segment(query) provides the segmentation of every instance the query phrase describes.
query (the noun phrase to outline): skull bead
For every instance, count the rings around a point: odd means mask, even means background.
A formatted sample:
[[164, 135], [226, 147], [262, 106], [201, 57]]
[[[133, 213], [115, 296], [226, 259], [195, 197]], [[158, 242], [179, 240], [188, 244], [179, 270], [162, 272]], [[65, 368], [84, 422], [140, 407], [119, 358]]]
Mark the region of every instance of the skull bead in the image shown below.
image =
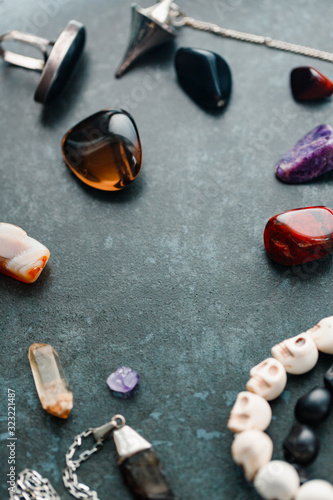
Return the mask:
[[273, 347], [271, 351], [274, 358], [278, 359], [284, 366], [287, 372], [293, 374], [302, 374], [311, 370], [316, 364], [319, 355], [318, 350], [314, 341], [309, 333], [303, 333], [294, 337], [287, 339]]
[[321, 500], [333, 500], [333, 489], [332, 485], [328, 482], [323, 480], [312, 480], [305, 483], [300, 489], [296, 497], [296, 500], [314, 500], [312, 499]]
[[259, 430], [264, 431], [270, 424], [272, 416], [272, 411], [270, 406], [265, 399], [258, 395], [245, 391], [241, 391], [238, 395], [235, 403], [231, 411], [228, 423], [228, 429], [236, 433], [248, 430]]
[[315, 343], [319, 351], [329, 354], [333, 354], [333, 316], [331, 316], [323, 319], [315, 326], [308, 331]]
[[266, 500], [293, 500], [298, 491], [300, 483], [298, 474], [293, 466], [283, 461], [274, 460], [260, 468], [254, 480], [254, 485], [258, 493]]
[[264, 432], [256, 430], [250, 430], [237, 434], [232, 444], [231, 450], [233, 459], [236, 464], [242, 467], [246, 478], [252, 482], [258, 470], [258, 469], [270, 461], [272, 457], [273, 449], [273, 444], [271, 438]]
[[248, 391], [255, 393], [270, 401], [278, 397], [283, 391], [287, 382], [287, 376], [285, 368], [281, 362], [274, 358], [268, 358], [252, 368], [250, 372], [250, 379], [247, 383], [246, 387]]

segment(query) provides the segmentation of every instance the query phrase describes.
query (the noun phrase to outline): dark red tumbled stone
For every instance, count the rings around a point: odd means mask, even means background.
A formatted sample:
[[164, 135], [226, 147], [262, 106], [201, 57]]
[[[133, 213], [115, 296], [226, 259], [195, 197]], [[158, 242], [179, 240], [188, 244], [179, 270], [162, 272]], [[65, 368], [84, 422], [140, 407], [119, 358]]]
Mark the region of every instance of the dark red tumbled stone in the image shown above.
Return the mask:
[[290, 210], [274, 216], [267, 222], [264, 232], [264, 242], [265, 248], [268, 254], [272, 259], [280, 264], [287, 265], [294, 265], [303, 264], [323, 257], [333, 252], [333, 212], [328, 207], [308, 207], [298, 209]]
[[321, 73], [314, 68], [305, 66], [306, 67], [298, 67], [293, 69], [290, 76], [291, 87], [294, 98], [301, 101], [321, 99], [331, 96], [333, 92], [333, 83]]

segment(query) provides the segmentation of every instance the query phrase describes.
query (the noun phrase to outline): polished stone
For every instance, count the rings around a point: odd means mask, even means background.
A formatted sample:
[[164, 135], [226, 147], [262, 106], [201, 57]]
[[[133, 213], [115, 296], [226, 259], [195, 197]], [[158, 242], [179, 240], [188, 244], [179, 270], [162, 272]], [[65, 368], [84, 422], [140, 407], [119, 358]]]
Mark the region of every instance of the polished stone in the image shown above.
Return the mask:
[[285, 459], [289, 462], [293, 463], [295, 462], [303, 465], [307, 465], [314, 461], [318, 454], [320, 446], [319, 440], [318, 438], [311, 428], [300, 424], [294, 424], [291, 429], [288, 435], [283, 442], [283, 448]]
[[15, 225], [4, 223], [0, 223], [0, 272], [25, 283], [34, 283], [38, 278], [42, 272], [50, 256], [50, 251], [42, 244], [36, 240], [28, 236], [24, 230]]
[[327, 388], [315, 387], [307, 394], [303, 396], [296, 402], [295, 413], [296, 418], [300, 423], [312, 426], [315, 426], [323, 422], [328, 416], [331, 410], [332, 396], [330, 392]]
[[204, 109], [216, 111], [222, 110], [227, 105], [230, 98], [232, 83], [232, 78], [230, 68], [224, 59], [216, 53], [208, 50], [189, 48], [181, 48], [176, 52], [175, 65], [179, 83], [187, 94], [199, 105]]
[[155, 451], [152, 448], [138, 453], [126, 459], [119, 465], [125, 482], [136, 499], [141, 500], [171, 500], [175, 498], [163, 472], [159, 458]]
[[65, 419], [68, 417], [73, 406], [73, 396], [70, 390], [58, 355], [54, 348], [48, 344], [34, 343], [29, 347], [29, 359], [37, 391], [42, 406], [49, 414]]
[[290, 80], [292, 92], [295, 99], [301, 101], [324, 99], [332, 95], [333, 91], [333, 83], [325, 76], [313, 67], [303, 66], [305, 67], [298, 67], [293, 69], [290, 76]]
[[125, 111], [118, 109], [101, 111], [83, 120], [67, 132], [62, 141], [62, 149], [64, 158], [68, 166], [79, 179], [90, 186], [101, 190], [112, 191], [123, 189], [133, 182], [139, 174], [142, 163], [142, 150], [138, 131], [135, 123], [131, 115]]
[[122, 393], [127, 393], [131, 391], [135, 388], [139, 381], [139, 374], [134, 370], [128, 367], [120, 367], [107, 378], [107, 384], [111, 390]]
[[333, 169], [333, 130], [331, 126], [323, 124], [316, 127], [301, 139], [286, 153], [283, 156], [275, 166], [275, 171], [278, 178], [287, 183], [300, 183], [309, 181], [326, 173]]
[[287, 265], [297, 265], [306, 263], [323, 257], [333, 252], [333, 213], [328, 207], [309, 207], [298, 209], [290, 210], [274, 216], [267, 222], [264, 232], [264, 243], [266, 251], [272, 259], [280, 264]]

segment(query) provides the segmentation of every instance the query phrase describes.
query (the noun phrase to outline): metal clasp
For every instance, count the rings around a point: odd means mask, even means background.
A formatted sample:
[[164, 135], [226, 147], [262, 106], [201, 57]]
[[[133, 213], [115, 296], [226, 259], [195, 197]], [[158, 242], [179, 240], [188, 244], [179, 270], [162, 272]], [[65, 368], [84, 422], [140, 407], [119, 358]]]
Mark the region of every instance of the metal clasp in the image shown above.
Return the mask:
[[102, 442], [110, 435], [113, 430], [122, 428], [126, 423], [126, 422], [125, 418], [121, 415], [116, 415], [112, 417], [111, 421], [99, 427], [92, 429], [92, 433], [94, 438], [97, 443]]
[[169, 14], [172, 25], [176, 27], [176, 28], [184, 26], [185, 24], [184, 18], [186, 18], [187, 17], [185, 12], [181, 10], [179, 6], [175, 3], [173, 2], [171, 5], [170, 12]]

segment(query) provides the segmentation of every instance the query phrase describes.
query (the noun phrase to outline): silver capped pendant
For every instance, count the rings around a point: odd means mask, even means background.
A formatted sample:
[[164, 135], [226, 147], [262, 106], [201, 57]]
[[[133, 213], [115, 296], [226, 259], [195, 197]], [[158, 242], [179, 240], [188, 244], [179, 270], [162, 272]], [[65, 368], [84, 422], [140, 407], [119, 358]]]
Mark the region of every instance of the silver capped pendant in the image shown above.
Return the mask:
[[162, 0], [149, 8], [142, 8], [134, 3], [131, 6], [132, 11], [131, 32], [129, 44], [119, 68], [116, 73], [117, 78], [121, 77], [132, 65], [135, 61], [148, 51], [166, 42], [172, 41], [176, 36], [176, 28], [172, 21], [172, 13], [175, 11], [172, 8], [172, 0]]

